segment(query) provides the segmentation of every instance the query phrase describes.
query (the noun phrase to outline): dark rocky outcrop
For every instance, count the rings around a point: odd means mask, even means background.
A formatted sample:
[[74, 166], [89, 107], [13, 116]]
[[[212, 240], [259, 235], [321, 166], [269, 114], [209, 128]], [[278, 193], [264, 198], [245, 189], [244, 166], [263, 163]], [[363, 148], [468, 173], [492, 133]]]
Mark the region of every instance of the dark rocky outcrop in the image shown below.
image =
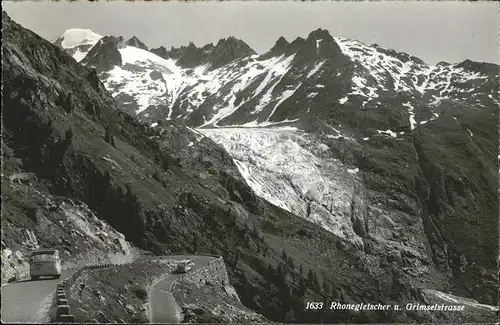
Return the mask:
[[470, 71], [482, 73], [493, 76], [498, 74], [500, 73], [500, 69], [498, 65], [497, 64], [482, 62], [478, 62], [467, 59], [460, 63], [456, 65], [457, 67], [462, 68], [468, 71]]
[[378, 48], [379, 51], [388, 55], [391, 56], [398, 58], [400, 60], [405, 63], [411, 61], [417, 64], [425, 64], [425, 62], [419, 58], [414, 56], [407, 53], [397, 51], [393, 49], [387, 49], [379, 47]]
[[297, 42], [296, 46], [291, 46], [292, 48], [296, 47], [300, 44], [300, 49], [294, 48], [296, 55], [294, 58], [294, 63], [299, 64], [306, 64], [311, 61], [316, 62], [327, 59], [334, 61], [338, 66], [342, 66], [348, 62], [349, 60], [342, 52], [340, 48], [328, 31], [323, 29], [319, 29], [312, 32], [308, 35], [307, 39], [302, 42]]
[[236, 59], [247, 57], [256, 53], [243, 41], [229, 36], [228, 38], [219, 40], [215, 46], [211, 43], [199, 48], [191, 41], [188, 46], [182, 46], [178, 48], [173, 47], [169, 50], [162, 46], [156, 49], [152, 49], [151, 52], [158, 55], [163, 58], [167, 59], [170, 58], [178, 60], [177, 64], [185, 68], [192, 68], [197, 66], [201, 66], [206, 64], [210, 64], [211, 69], [216, 69]]
[[236, 59], [243, 58], [252, 55], [256, 54], [254, 50], [249, 47], [245, 42], [234, 37], [229, 37], [226, 39], [221, 39], [213, 49], [212, 49], [208, 58], [208, 62], [211, 64], [211, 68], [214, 69], [218, 68]]
[[87, 55], [81, 62], [85, 65], [96, 68], [98, 72], [101, 72], [111, 70], [115, 66], [122, 66], [122, 58], [119, 49], [126, 47], [123, 37], [105, 36], [91, 49]]
[[174, 49], [170, 52], [173, 58], [179, 58], [177, 63], [181, 66], [187, 68], [191, 68], [197, 66], [201, 64], [205, 61], [207, 55], [202, 49], [198, 47], [191, 41], [187, 47], [182, 46], [179, 50]]
[[276, 42], [275, 44], [268, 53], [269, 53], [268, 56], [278, 56], [284, 53], [290, 44], [285, 38], [281, 36]]
[[158, 48], [154, 48], [150, 49], [150, 52], [157, 55], [162, 58], [167, 59], [169, 58], [169, 52], [165, 47], [161, 46]]
[[142, 49], [146, 51], [148, 51], [148, 47], [141, 41], [135, 36], [133, 36], [133, 37], [126, 41], [126, 45], [136, 47]]

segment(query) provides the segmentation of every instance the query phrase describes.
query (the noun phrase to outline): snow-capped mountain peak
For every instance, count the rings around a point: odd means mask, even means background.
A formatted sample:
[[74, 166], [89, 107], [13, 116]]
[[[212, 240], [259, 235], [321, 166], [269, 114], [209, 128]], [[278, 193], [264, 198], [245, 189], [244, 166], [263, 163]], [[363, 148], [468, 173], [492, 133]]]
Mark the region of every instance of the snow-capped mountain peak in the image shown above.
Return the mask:
[[76, 46], [94, 44], [102, 38], [102, 36], [96, 33], [89, 29], [81, 29], [75, 28], [73, 29], [68, 29], [60, 36], [61, 46], [66, 49], [71, 48]]
[[81, 61], [95, 44], [103, 37], [89, 29], [84, 29], [75, 28], [71, 29], [68, 29], [53, 43], [64, 50], [73, 57], [76, 61]]

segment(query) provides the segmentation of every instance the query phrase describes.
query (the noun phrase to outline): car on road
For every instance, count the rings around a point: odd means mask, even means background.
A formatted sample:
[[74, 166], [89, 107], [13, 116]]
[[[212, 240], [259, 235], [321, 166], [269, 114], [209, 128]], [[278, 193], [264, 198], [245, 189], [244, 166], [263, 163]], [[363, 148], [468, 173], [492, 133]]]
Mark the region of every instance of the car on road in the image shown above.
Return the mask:
[[36, 280], [42, 276], [50, 276], [56, 278], [60, 278], [62, 269], [60, 255], [58, 249], [41, 249], [32, 252], [29, 259], [30, 272], [30, 276], [32, 280]]
[[186, 273], [190, 271], [194, 266], [194, 261], [190, 260], [185, 260], [181, 261], [178, 263], [176, 268], [174, 271], [174, 273]]

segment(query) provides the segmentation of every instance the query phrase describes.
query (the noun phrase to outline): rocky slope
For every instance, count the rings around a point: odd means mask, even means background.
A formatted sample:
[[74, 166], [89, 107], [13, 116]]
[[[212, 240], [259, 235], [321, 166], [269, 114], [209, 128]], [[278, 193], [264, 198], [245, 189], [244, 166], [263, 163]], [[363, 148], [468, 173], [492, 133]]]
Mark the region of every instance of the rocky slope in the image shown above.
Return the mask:
[[[19, 49], [26, 46], [18, 29], [12, 29], [9, 24], [5, 30], [9, 38], [8, 44], [2, 45], [3, 59], [3, 81], [2, 152], [2, 266], [2, 283], [29, 278], [28, 254], [31, 250], [47, 247], [59, 248], [63, 261], [63, 269], [94, 263], [118, 263], [131, 261], [137, 257], [138, 253], [131, 243], [125, 240], [125, 236], [112, 227], [95, 213], [85, 202], [66, 196], [56, 195], [48, 190], [48, 184], [43, 177], [47, 177], [47, 173], [58, 173], [52, 169], [54, 162], [41, 158], [60, 154], [63, 147], [70, 144], [66, 142], [71, 133], [54, 133], [51, 120], [30, 114], [26, 108], [43, 111], [49, 107], [61, 107], [72, 104], [70, 97], [64, 97], [61, 86], [57, 81], [57, 64], [64, 64], [73, 60], [64, 55], [61, 62], [51, 48], [39, 49]], [[56, 98], [48, 99], [43, 87], [53, 87]], [[68, 46], [73, 45], [63, 38], [62, 43]], [[33, 55], [38, 61], [32, 65], [28, 63], [34, 59]], [[3, 14], [2, 21], [6, 22], [7, 17]], [[43, 63], [44, 57], [50, 60]], [[105, 91], [101, 85], [100, 91]]]
[[[229, 277], [244, 305], [275, 321], [326, 322], [366, 321], [391, 322], [448, 320], [474, 321], [468, 314], [455, 313], [443, 315], [415, 312], [386, 313], [372, 312], [351, 313], [338, 311], [323, 313], [303, 310], [306, 301], [338, 301], [347, 303], [374, 302], [388, 303], [425, 302], [425, 295], [401, 269], [413, 261], [384, 255], [376, 250], [382, 247], [372, 238], [376, 235], [389, 237], [382, 226], [370, 228], [363, 235], [363, 227], [356, 226], [363, 243], [363, 247], [260, 198], [245, 181], [236, 162], [225, 149], [180, 121], [160, 121], [150, 127], [122, 111], [99, 80], [97, 71], [81, 65], [60, 49], [13, 22], [3, 12], [4, 38], [3, 49], [4, 115], [2, 132], [5, 150], [10, 150], [19, 171], [35, 174], [46, 193], [84, 202], [103, 220], [125, 235], [127, 241], [156, 254], [208, 252], [223, 255], [228, 267]], [[390, 138], [374, 137], [362, 151], [356, 151], [353, 146], [332, 145], [337, 150], [344, 147], [341, 162], [351, 161], [364, 171], [354, 190], [362, 200], [354, 198], [353, 206], [357, 207], [350, 216], [363, 226], [363, 218], [372, 217], [371, 222], [399, 223], [398, 232], [405, 237], [406, 222], [412, 225], [431, 220], [425, 231], [428, 238], [437, 237], [429, 249], [438, 253], [449, 242], [453, 252], [467, 247], [471, 239], [451, 227], [446, 218], [449, 207], [462, 212], [456, 205], [467, 191], [448, 200], [445, 186], [456, 179], [443, 167], [439, 190], [426, 196], [430, 186], [413, 175], [433, 175], [436, 153], [429, 144], [435, 135], [423, 127], [412, 142], [404, 142], [408, 151], [394, 155], [398, 142]], [[469, 208], [470, 214], [460, 214], [466, 219], [478, 212], [485, 212], [477, 228], [470, 228], [483, 235], [474, 237], [474, 247], [467, 258], [481, 267], [470, 267], [462, 276], [470, 280], [471, 287], [482, 295], [480, 301], [492, 300], [492, 284], [474, 278], [477, 273], [491, 270], [489, 256], [476, 253], [488, 248], [493, 237], [488, 202], [484, 200]], [[473, 131], [477, 134], [469, 149], [477, 156], [466, 163], [486, 168], [490, 163], [489, 138], [486, 134], [492, 119], [487, 113]], [[443, 133], [440, 153], [451, 159], [447, 164], [460, 157], [462, 150]], [[473, 194], [476, 200], [486, 196], [496, 175], [470, 182], [483, 192]], [[418, 152], [410, 162], [414, 168], [421, 165], [425, 173], [416, 168], [411, 178], [398, 166], [412, 149]], [[412, 200], [429, 200], [429, 208], [421, 215], [411, 214]], [[363, 200], [380, 204], [380, 214], [364, 213]], [[122, 53], [143, 50], [126, 47], [118, 50], [123, 63], [130, 59]], [[457, 133], [461, 130], [449, 123], [437, 125]], [[469, 165], [464, 165], [457, 176], [465, 180]], [[390, 220], [379, 216], [386, 210], [394, 213]], [[463, 122], [473, 118], [465, 113], [456, 118]], [[152, 64], [160, 59], [150, 52]], [[393, 188], [392, 199], [384, 191]], [[23, 212], [17, 212], [17, 218], [27, 218]], [[438, 287], [445, 282], [435, 278]], [[414, 190], [421, 196], [412, 197]]]
[[[94, 212], [83, 202], [75, 202], [69, 198], [50, 195], [43, 186], [33, 178], [22, 182], [2, 180], [2, 200], [5, 204], [2, 208], [2, 283], [29, 278], [28, 256], [31, 250], [49, 247], [59, 249], [63, 260], [62, 265], [63, 269], [72, 268], [88, 264], [132, 262], [138, 256], [138, 250], [125, 240], [125, 236], [114, 229], [106, 222], [98, 218]], [[20, 175], [12, 172], [12, 167], [21, 167], [12, 163], [4, 153], [4, 166], [3, 173], [14, 175]]]

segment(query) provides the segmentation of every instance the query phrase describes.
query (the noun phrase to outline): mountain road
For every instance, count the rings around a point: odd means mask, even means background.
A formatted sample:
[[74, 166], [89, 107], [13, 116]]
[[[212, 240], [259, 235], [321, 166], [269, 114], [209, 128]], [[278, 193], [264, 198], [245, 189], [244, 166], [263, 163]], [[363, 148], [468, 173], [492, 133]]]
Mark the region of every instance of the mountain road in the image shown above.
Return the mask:
[[[1, 291], [1, 319], [2, 323], [40, 323], [48, 321], [48, 311], [52, 303], [52, 299], [57, 286], [58, 282], [67, 278], [76, 271], [74, 270], [63, 270], [60, 279], [46, 278], [42, 278], [36, 281], [28, 279], [8, 284], [2, 286]], [[171, 292], [172, 286], [174, 282], [185, 274], [169, 274], [153, 284], [149, 292], [151, 311], [149, 316], [152, 323], [180, 323], [181, 319], [181, 310]], [[205, 266], [211, 261], [218, 257], [207, 256], [175, 255], [177, 256], [145, 256], [136, 261], [151, 259], [167, 259], [177, 261], [186, 259], [190, 259], [194, 261], [194, 267], [188, 272], [193, 272]]]
[[2, 286], [1, 291], [1, 319], [2, 323], [35, 323], [42, 322], [45, 318], [46, 305], [52, 303], [52, 298], [57, 286], [58, 282], [69, 277], [75, 270], [63, 270], [60, 278], [56, 279], [48, 277], [43, 277], [38, 280], [34, 281], [30, 279], [23, 280]]
[[[181, 323], [181, 309], [176, 302], [171, 292], [173, 283], [178, 280], [185, 274], [180, 274], [170, 274], [153, 284], [150, 290], [149, 297], [150, 295], [150, 306], [151, 310], [150, 315], [150, 323]], [[188, 272], [194, 272], [205, 266], [211, 261], [217, 259], [217, 257], [211, 256], [176, 256], [172, 257], [168, 257], [175, 260], [191, 259], [194, 263], [194, 267]]]

